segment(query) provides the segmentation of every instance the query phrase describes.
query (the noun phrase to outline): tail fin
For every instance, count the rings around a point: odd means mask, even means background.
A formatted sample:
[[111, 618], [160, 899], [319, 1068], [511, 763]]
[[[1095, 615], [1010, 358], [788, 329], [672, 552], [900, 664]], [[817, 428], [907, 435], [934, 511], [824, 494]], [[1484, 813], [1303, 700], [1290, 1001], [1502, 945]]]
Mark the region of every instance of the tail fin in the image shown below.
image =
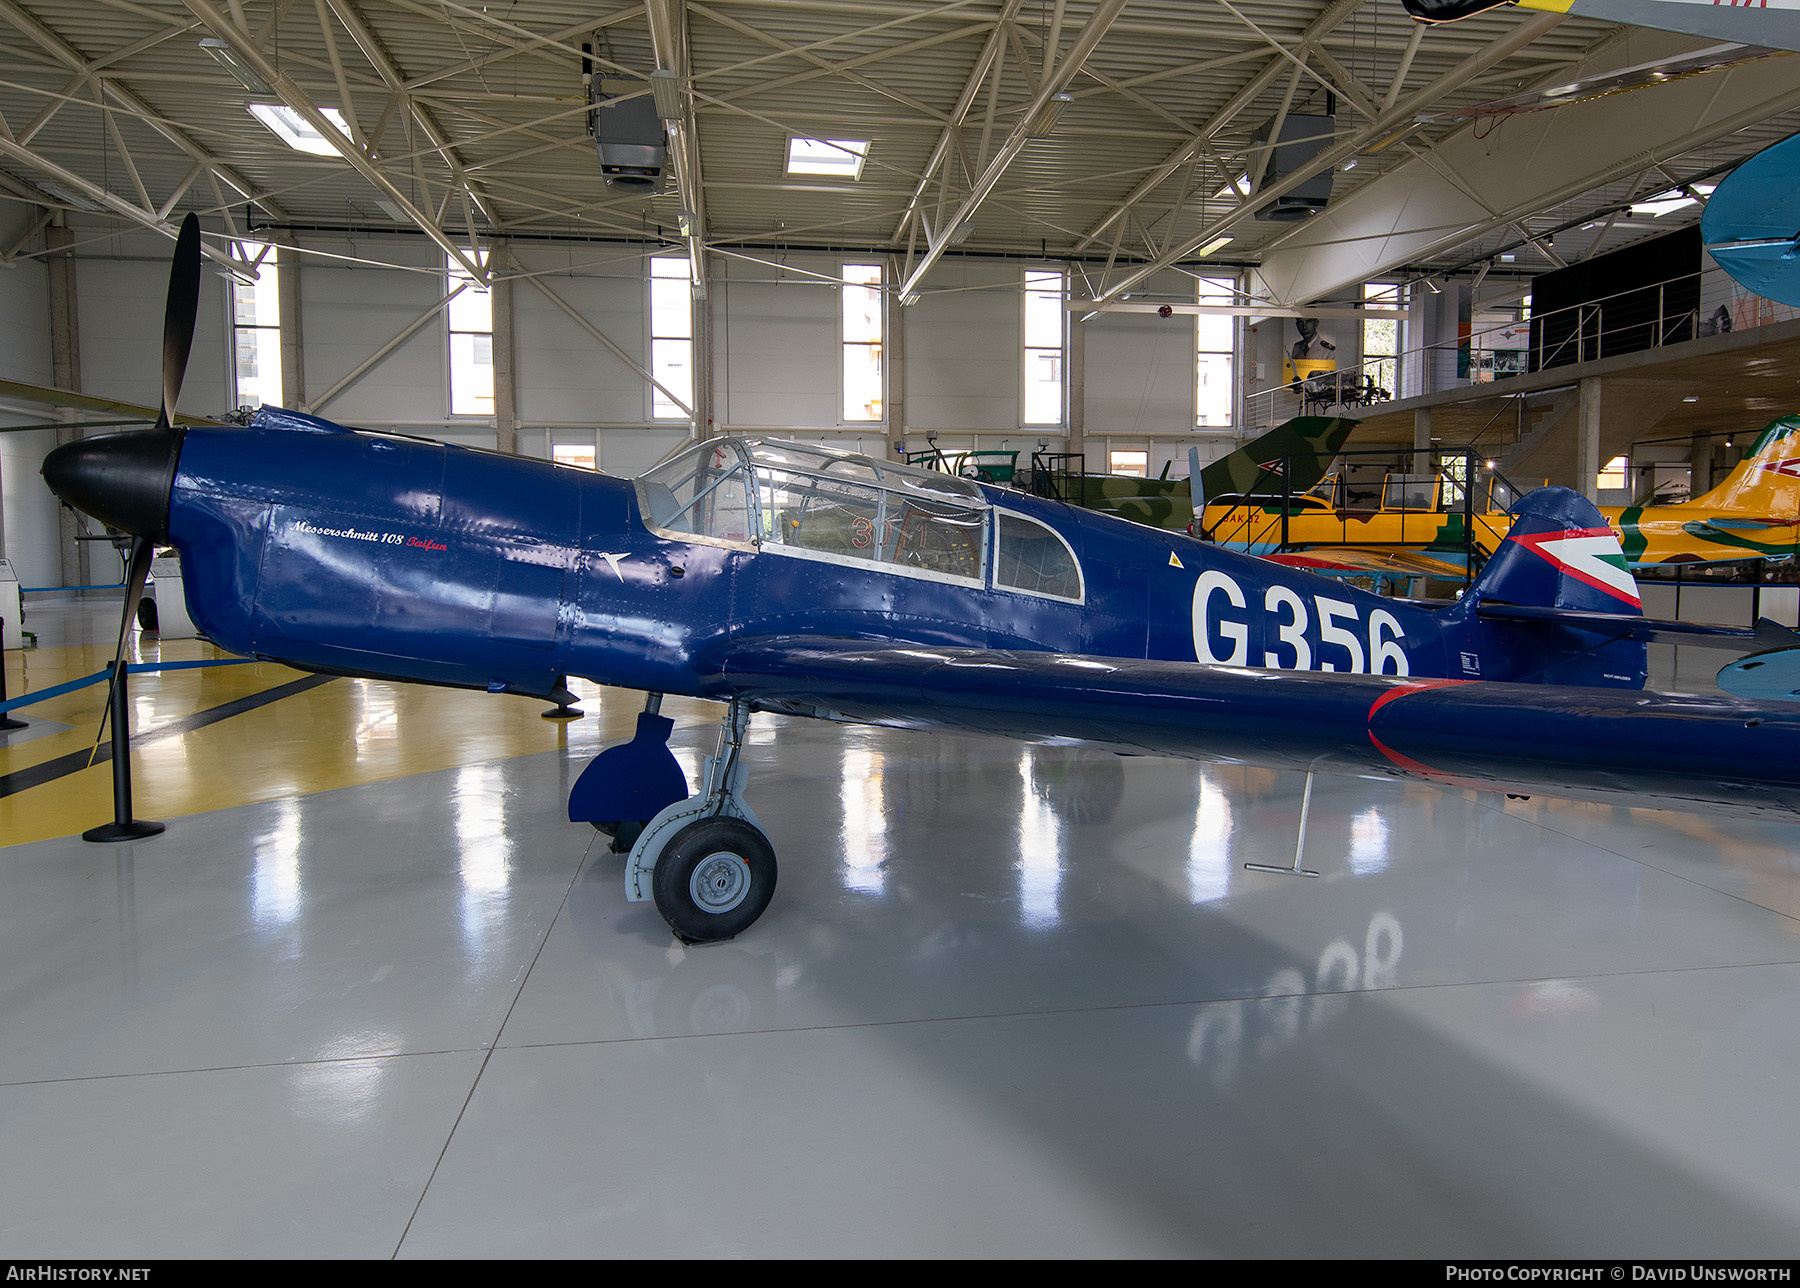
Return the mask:
[[1470, 596], [1504, 603], [1595, 612], [1641, 614], [1641, 599], [1615, 532], [1593, 504], [1572, 490], [1549, 486], [1529, 493], [1514, 506], [1514, 521], [1507, 536], [1472, 587]]
[[1790, 415], [1775, 420], [1763, 430], [1744, 457], [1720, 485], [1686, 504], [1697, 510], [1736, 511], [1759, 517], [1787, 518], [1800, 514], [1800, 416]]
[[1246, 494], [1259, 487], [1268, 494], [1266, 466], [1277, 466], [1285, 461], [1291, 464], [1292, 476], [1287, 484], [1294, 493], [1303, 492], [1319, 482], [1357, 421], [1339, 417], [1302, 416], [1289, 419], [1233, 452], [1208, 464], [1199, 475], [1204, 496], [1211, 499], [1230, 494]]
[[1645, 645], [1557, 621], [1554, 616], [1531, 622], [1479, 622], [1478, 609], [1483, 602], [1616, 615], [1642, 616], [1641, 600], [1616, 534], [1593, 504], [1572, 490], [1551, 486], [1527, 494], [1514, 506], [1515, 523], [1459, 607], [1479, 632], [1479, 674], [1488, 679], [1641, 688], [1646, 675]]

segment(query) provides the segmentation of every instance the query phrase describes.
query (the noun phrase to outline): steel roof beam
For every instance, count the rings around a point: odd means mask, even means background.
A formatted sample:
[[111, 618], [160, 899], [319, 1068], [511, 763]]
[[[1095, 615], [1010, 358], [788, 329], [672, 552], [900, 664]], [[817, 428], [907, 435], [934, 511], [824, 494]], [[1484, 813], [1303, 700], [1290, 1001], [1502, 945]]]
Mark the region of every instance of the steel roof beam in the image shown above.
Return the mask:
[[1342, 141], [1320, 151], [1314, 157], [1279, 180], [1251, 194], [1223, 216], [1203, 226], [1198, 234], [1163, 252], [1104, 289], [1096, 301], [1106, 303], [1151, 276], [1172, 266], [1261, 208], [1320, 173], [1409, 127], [1418, 113], [1563, 22], [1567, 16], [1559, 13], [1539, 13], [1522, 21], [1508, 32], [1380, 115], [1374, 121]]
[[[1029, 139], [1032, 123], [1052, 97], [1074, 78], [1129, 0], [1101, 0], [1059, 64], [1047, 72], [1029, 106], [995, 153], [954, 215], [940, 223], [937, 234], [897, 292], [903, 301], [912, 294], [949, 245], [956, 231], [972, 216]], [[1046, 51], [1045, 60], [1047, 67], [1056, 56], [1055, 51]]]
[[[275, 219], [288, 218], [281, 206], [165, 118], [121, 80], [96, 75], [102, 68], [149, 45], [141, 40], [98, 61], [90, 59], [14, 0], [0, 0], [0, 15], [83, 79], [92, 81], [194, 161], [200, 162], [236, 191], [262, 207]], [[26, 143], [48, 119], [49, 108], [40, 121], [34, 121], [24, 136]], [[158, 15], [158, 21], [169, 23], [168, 15]], [[182, 26], [177, 34], [193, 29], [189, 26]]]
[[[1179, 147], [1090, 230], [1075, 248], [1078, 253], [1094, 243], [1114, 221], [1120, 219], [1126, 210], [1152, 193], [1180, 168], [1196, 161], [1199, 154], [1210, 149], [1211, 140], [1222, 131], [1273, 82], [1288, 61], [1282, 55], [1271, 58], [1186, 142]], [[1367, 0], [1335, 0], [1302, 34], [1298, 48], [1303, 53], [1356, 12]]]
[[208, 0], [183, 0], [187, 7], [221, 38], [231, 45], [275, 91], [282, 102], [297, 113], [361, 174], [434, 241], [476, 281], [486, 286], [489, 278], [483, 266], [475, 262], [402, 192], [375, 164], [370, 155], [333, 125], [292, 78], [268, 59], [246, 31], [238, 27]]

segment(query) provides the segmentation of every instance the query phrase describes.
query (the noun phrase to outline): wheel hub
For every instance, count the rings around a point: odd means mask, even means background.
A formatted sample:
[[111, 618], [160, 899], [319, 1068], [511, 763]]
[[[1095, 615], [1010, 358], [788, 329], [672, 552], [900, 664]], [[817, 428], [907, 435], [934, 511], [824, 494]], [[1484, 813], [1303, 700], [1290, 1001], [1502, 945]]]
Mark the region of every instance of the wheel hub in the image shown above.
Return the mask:
[[751, 882], [749, 865], [737, 854], [721, 851], [707, 855], [695, 866], [689, 881], [689, 893], [695, 905], [707, 913], [720, 914], [730, 912], [741, 904], [749, 893]]

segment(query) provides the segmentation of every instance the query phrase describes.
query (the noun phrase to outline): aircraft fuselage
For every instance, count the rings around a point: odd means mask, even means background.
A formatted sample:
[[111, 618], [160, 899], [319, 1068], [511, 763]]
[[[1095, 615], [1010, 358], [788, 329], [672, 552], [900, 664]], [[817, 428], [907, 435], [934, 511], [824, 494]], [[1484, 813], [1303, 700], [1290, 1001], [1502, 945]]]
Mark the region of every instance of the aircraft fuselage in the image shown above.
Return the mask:
[[[883, 561], [879, 536], [852, 532], [838, 553], [745, 532], [727, 540], [660, 531], [646, 520], [644, 484], [544, 462], [341, 428], [279, 412], [280, 427], [187, 431], [176, 472], [167, 534], [181, 554], [195, 623], [224, 648], [316, 669], [543, 695], [567, 675], [623, 687], [706, 696], [715, 691], [716, 659], [735, 640], [789, 634], [1287, 669], [1457, 678], [1534, 679], [1634, 687], [1642, 682], [1642, 646], [1613, 644], [1573, 663], [1558, 640], [1556, 676], [1539, 675], [1551, 655], [1515, 627], [1477, 621], [1466, 603], [1444, 611], [1380, 597], [1186, 538], [997, 488], [981, 488], [982, 523], [960, 577], [898, 552]], [[1055, 533], [1078, 564], [1079, 578], [1048, 593], [1005, 586], [995, 545], [1002, 522], [1008, 534], [1029, 524]]]

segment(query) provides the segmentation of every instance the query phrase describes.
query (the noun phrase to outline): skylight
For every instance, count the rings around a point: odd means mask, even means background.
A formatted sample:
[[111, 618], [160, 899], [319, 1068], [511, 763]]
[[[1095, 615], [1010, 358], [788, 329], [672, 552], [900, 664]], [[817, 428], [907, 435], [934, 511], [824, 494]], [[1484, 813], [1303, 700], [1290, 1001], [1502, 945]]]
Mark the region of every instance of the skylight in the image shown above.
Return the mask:
[[[1694, 203], [1695, 199], [1680, 191], [1661, 199], [1631, 203], [1631, 214], [1656, 217], [1676, 211]], [[1703, 197], [1709, 196], [1717, 184], [1713, 183], [1698, 183], [1691, 185], [1692, 189]]]
[[832, 175], [854, 180], [858, 178], [869, 147], [869, 141], [844, 139], [830, 140], [790, 137], [786, 170], [788, 174]]
[[[283, 141], [296, 150], [319, 156], [336, 157], [340, 155], [335, 147], [293, 108], [283, 105], [254, 103], [249, 105], [249, 111]], [[339, 111], [332, 108], [318, 109], [345, 138], [350, 137], [350, 132]]]

